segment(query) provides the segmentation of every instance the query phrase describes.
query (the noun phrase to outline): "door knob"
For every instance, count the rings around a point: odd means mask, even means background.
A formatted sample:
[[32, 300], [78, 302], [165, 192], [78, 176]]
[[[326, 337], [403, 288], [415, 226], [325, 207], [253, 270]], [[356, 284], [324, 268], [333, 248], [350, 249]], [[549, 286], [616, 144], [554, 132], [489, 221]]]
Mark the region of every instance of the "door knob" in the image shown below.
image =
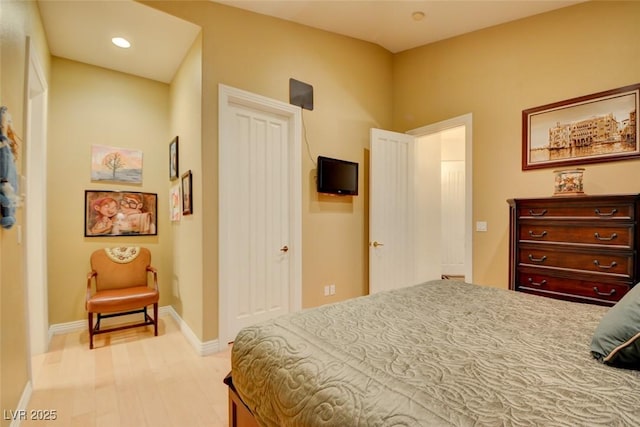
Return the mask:
[[385, 246], [383, 245], [385, 244], [375, 241], [369, 245], [374, 246], [372, 247], [376, 248], [380, 246]]
[[284, 253], [288, 252], [289, 249], [287, 245], [283, 246], [280, 250], [282, 252], [286, 252]]

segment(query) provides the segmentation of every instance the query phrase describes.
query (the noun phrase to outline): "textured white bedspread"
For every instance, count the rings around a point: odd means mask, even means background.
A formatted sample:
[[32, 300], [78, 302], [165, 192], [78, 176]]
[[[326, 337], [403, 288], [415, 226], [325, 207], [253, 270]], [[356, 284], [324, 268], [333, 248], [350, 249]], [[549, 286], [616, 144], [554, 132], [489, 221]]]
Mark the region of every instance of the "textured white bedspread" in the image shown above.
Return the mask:
[[285, 427], [325, 426], [516, 426], [640, 426], [640, 372], [607, 367], [592, 358], [589, 347], [593, 332], [607, 308], [555, 300], [515, 292], [452, 281], [434, 281], [404, 289], [382, 293], [294, 313], [257, 326], [245, 328], [237, 335], [232, 352], [232, 378], [237, 391], [261, 425]]

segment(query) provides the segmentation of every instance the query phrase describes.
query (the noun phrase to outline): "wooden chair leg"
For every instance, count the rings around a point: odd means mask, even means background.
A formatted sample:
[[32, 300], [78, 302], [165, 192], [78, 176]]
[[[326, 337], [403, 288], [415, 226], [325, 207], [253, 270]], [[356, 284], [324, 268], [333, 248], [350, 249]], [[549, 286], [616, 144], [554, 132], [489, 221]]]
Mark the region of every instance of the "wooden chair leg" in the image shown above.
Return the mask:
[[88, 312], [88, 325], [89, 331], [90, 345], [90, 349], [93, 349], [93, 314], [92, 312]]
[[158, 334], [158, 303], [155, 303], [154, 306], [154, 336], [157, 336]]
[[[97, 318], [94, 326], [94, 313], [88, 311], [88, 323], [89, 333], [90, 349], [94, 349], [94, 335], [98, 334], [111, 332], [136, 327], [150, 325], [149, 321], [153, 320], [154, 329], [154, 335], [158, 337], [158, 303], [155, 303], [153, 309], [153, 319], [147, 314], [147, 307], [140, 309], [124, 312], [109, 314], [96, 313]], [[133, 324], [127, 324], [120, 326], [109, 327], [106, 329], [100, 330], [100, 324], [102, 317], [107, 318], [124, 315], [139, 313], [141, 312], [144, 314], [144, 322]]]

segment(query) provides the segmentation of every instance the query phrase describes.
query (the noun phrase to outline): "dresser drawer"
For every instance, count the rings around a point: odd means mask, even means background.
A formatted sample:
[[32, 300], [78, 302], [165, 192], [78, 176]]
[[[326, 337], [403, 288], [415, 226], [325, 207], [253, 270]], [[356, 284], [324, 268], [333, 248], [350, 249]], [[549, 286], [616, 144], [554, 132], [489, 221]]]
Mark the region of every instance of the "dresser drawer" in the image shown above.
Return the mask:
[[565, 243], [589, 245], [602, 245], [629, 248], [633, 247], [634, 233], [634, 229], [632, 225], [605, 223], [600, 224], [556, 221], [545, 223], [541, 221], [522, 221], [518, 229], [518, 239], [522, 242], [548, 242]]
[[579, 204], [571, 201], [567, 201], [561, 204], [539, 203], [526, 204], [518, 207], [517, 211], [517, 215], [520, 219], [533, 218], [542, 219], [565, 218], [595, 219], [614, 220], [634, 220], [635, 207], [633, 203], [608, 202], [600, 202], [594, 203], [584, 202]]
[[518, 276], [515, 290], [542, 295], [588, 302], [595, 302], [601, 304], [612, 305], [626, 294], [631, 287], [629, 284], [613, 283], [575, 278], [560, 277], [533, 270], [520, 268], [518, 271]]
[[543, 197], [520, 199], [509, 199], [509, 289], [560, 299], [598, 304], [612, 305], [640, 280], [640, 258], [638, 254], [640, 241], [640, 194], [624, 194], [620, 195], [592, 195]]
[[575, 270], [611, 275], [615, 275], [629, 279], [633, 277], [634, 259], [633, 253], [629, 251], [613, 251], [609, 250], [595, 251], [578, 251], [574, 249], [566, 248], [551, 247], [547, 245], [521, 245], [518, 252], [518, 265], [525, 265], [548, 268]]

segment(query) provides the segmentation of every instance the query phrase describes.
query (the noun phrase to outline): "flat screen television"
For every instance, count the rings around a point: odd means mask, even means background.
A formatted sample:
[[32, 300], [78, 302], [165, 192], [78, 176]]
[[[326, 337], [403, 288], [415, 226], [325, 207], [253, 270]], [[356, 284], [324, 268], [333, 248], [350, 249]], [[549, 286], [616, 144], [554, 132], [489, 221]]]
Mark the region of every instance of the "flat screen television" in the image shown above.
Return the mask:
[[318, 156], [317, 167], [317, 192], [324, 193], [342, 195], [358, 195], [358, 163], [321, 156]]

